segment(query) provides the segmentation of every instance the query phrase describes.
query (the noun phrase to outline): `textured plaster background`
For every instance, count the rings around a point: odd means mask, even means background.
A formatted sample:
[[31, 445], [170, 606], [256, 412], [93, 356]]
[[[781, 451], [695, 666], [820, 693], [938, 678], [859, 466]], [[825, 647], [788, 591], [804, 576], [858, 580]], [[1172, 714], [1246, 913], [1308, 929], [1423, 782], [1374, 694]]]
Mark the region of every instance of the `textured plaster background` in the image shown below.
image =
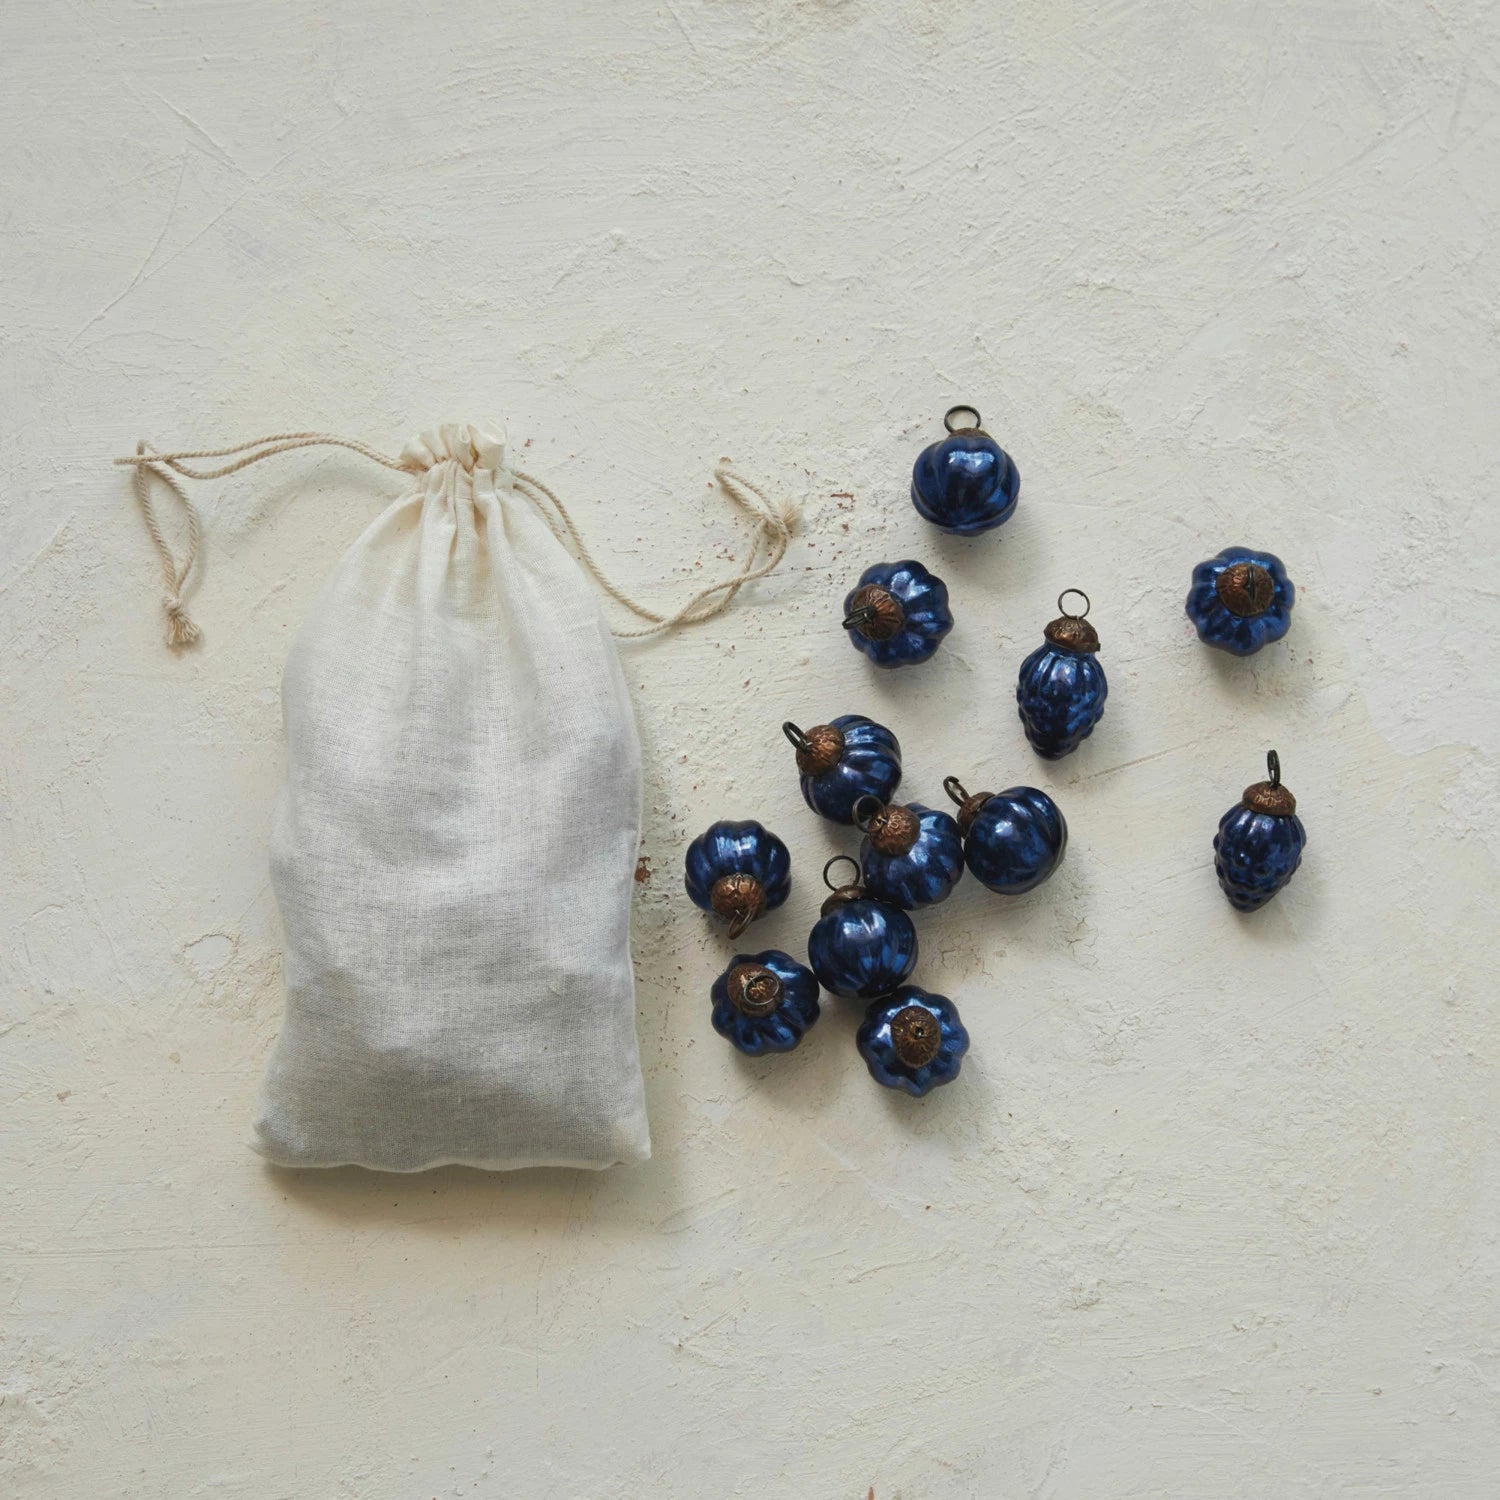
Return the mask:
[[[1495, 1135], [1497, 756], [1500, 12], [1470, 0], [1237, 3], [818, 3], [40, 4], [8, 0], [0, 14], [3, 763], [0, 991], [0, 1492], [36, 1500], [119, 1497], [860, 1498], [1494, 1496], [1500, 1464], [1500, 1166]], [[283, 765], [277, 674], [314, 589], [395, 483], [346, 455], [288, 457], [200, 493], [211, 532], [194, 653], [163, 647], [155, 565], [114, 456], [142, 437], [195, 447], [312, 425], [382, 445], [437, 419], [504, 421], [628, 583], [669, 601], [742, 546], [707, 476], [721, 454], [807, 504], [789, 566], [718, 627], [625, 652], [649, 764], [635, 954], [656, 1159], [604, 1175], [274, 1173], [244, 1143], [281, 999], [265, 830]], [[818, 866], [847, 842], [804, 810], [777, 725], [860, 709], [893, 725], [907, 746], [909, 794], [936, 798], [942, 776], [1052, 789], [1074, 828], [1059, 878], [1012, 906], [971, 885], [923, 922], [923, 981], [958, 1000], [976, 1040], [960, 1084], [916, 1104], [868, 1082], [839, 1002], [790, 1060], [747, 1066], [710, 1032], [705, 990], [729, 950], [680, 893], [682, 847], [713, 816], [762, 816], [793, 844], [799, 888], [756, 936], [799, 949], [816, 909]], [[1013, 674], [1067, 584], [1092, 593], [1113, 691], [1102, 730], [1056, 768], [1033, 759], [1013, 714]], [[953, 401], [975, 401], [1023, 471], [1021, 509], [1002, 534], [961, 545], [924, 530], [903, 494], [912, 458]], [[1213, 881], [1209, 837], [1273, 744], [1300, 799], [1312, 846], [1291, 891], [1253, 921], [1233, 916]], [[911, 553], [951, 583], [960, 625], [927, 669], [877, 678], [842, 640], [835, 602], [865, 563]], [[1290, 640], [1247, 664], [1209, 656], [1180, 612], [1191, 564], [1241, 539], [1279, 551], [1301, 588]]]

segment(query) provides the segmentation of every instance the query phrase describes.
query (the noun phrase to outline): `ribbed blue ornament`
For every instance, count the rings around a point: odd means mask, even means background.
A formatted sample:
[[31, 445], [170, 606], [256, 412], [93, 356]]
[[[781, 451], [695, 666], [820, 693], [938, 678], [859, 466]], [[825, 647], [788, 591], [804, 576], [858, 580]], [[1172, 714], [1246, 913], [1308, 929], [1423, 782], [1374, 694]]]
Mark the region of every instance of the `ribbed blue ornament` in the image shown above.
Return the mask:
[[955, 1006], [946, 997], [906, 984], [889, 996], [872, 1004], [856, 1034], [856, 1045], [874, 1079], [884, 1087], [898, 1089], [918, 1097], [954, 1080], [960, 1072], [962, 1059], [969, 1047], [969, 1037]]
[[756, 1056], [768, 1052], [786, 1052], [795, 1048], [820, 1015], [819, 986], [813, 972], [780, 950], [768, 950], [752, 955], [737, 955], [712, 986], [712, 1023], [715, 1029], [745, 1055]]
[[1307, 838], [1305, 827], [1296, 814], [1296, 799], [1280, 782], [1280, 761], [1272, 751], [1268, 757], [1269, 780], [1247, 787], [1240, 802], [1223, 814], [1213, 844], [1217, 877], [1227, 898], [1238, 911], [1251, 912], [1265, 905], [1287, 884], [1300, 865]]
[[1067, 824], [1057, 804], [1045, 792], [1030, 786], [1017, 786], [997, 794], [970, 794], [951, 776], [943, 785], [960, 808], [958, 822], [964, 838], [965, 859], [969, 871], [990, 889], [1004, 895], [1021, 895], [1048, 879], [1062, 860], [1067, 844]]
[[[818, 726], [805, 734], [793, 724], [783, 725], [784, 731], [798, 749], [799, 769], [809, 765], [821, 767], [814, 770], [801, 769], [800, 786], [805, 802], [816, 814], [842, 824], [852, 823], [854, 803], [868, 795], [887, 802], [900, 783], [902, 772], [900, 743], [890, 730], [861, 714], [839, 715], [826, 726]], [[828, 743], [837, 744], [837, 758], [831, 765], [823, 766], [828, 754], [819, 754]], [[824, 737], [827, 730], [837, 731], [836, 736]]]
[[844, 625], [852, 643], [878, 666], [891, 668], [922, 663], [931, 657], [953, 625], [946, 585], [919, 562], [907, 559], [892, 563], [880, 563], [867, 568], [844, 602]]
[[1195, 567], [1185, 608], [1203, 643], [1242, 656], [1253, 654], [1266, 645], [1283, 637], [1289, 629], [1296, 592], [1280, 559], [1266, 551], [1234, 545]]
[[[946, 532], [962, 536], [973, 536], [1004, 524], [1016, 510], [1020, 484], [1019, 473], [1011, 457], [980, 427], [978, 414], [974, 412], [975, 426], [956, 430], [949, 424], [949, 436], [924, 448], [914, 464], [910, 499], [920, 515]], [[969, 408], [953, 408], [945, 419], [946, 426], [954, 413]]]
[[848, 999], [872, 999], [889, 993], [905, 980], [914, 969], [918, 954], [918, 939], [911, 918], [899, 908], [864, 897], [830, 901], [810, 934], [808, 945], [809, 963], [824, 989]]
[[879, 828], [880, 813], [862, 823], [868, 830], [861, 846], [860, 859], [865, 886], [871, 896], [907, 910], [939, 903], [946, 899], [964, 874], [964, 847], [957, 823], [949, 813], [914, 803], [904, 809], [916, 822], [915, 838], [906, 848], [884, 853]]
[[1086, 594], [1084, 614], [1063, 613], [1046, 627], [1044, 644], [1024, 659], [1019, 672], [1016, 693], [1018, 712], [1029, 742], [1039, 755], [1052, 760], [1067, 755], [1091, 734], [1103, 713], [1109, 685], [1097, 657], [1100, 642], [1093, 626], [1084, 618], [1088, 603]]
[[[696, 906], [730, 920], [730, 936], [737, 936], [748, 922], [783, 904], [790, 891], [790, 854], [783, 841], [757, 821], [724, 821], [716, 822], [689, 845], [685, 858], [685, 888]], [[754, 883], [748, 890], [730, 879], [738, 875]]]

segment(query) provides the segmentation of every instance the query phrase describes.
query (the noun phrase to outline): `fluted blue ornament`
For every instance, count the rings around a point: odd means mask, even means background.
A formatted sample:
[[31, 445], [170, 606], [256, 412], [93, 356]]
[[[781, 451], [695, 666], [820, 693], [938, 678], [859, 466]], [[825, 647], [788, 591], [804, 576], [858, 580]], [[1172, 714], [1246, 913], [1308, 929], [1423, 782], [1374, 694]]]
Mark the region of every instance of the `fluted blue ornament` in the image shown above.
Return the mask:
[[1280, 559], [1266, 551], [1233, 545], [1195, 567], [1185, 608], [1201, 640], [1210, 646], [1243, 656], [1252, 654], [1288, 633], [1296, 592]]
[[871, 1004], [856, 1034], [856, 1045], [876, 1083], [920, 1097], [957, 1077], [970, 1040], [955, 1006], [946, 997], [906, 984], [887, 997]]
[[854, 804], [867, 795], [887, 802], [899, 784], [902, 772], [900, 743], [890, 730], [862, 715], [843, 715], [804, 732], [791, 722], [782, 725], [784, 734], [795, 748], [802, 794], [809, 807], [819, 815], [839, 823], [852, 824]]
[[859, 852], [864, 884], [870, 896], [908, 910], [935, 904], [946, 899], [963, 875], [965, 854], [958, 825], [951, 814], [915, 803], [906, 805], [884, 804], [874, 797], [865, 799], [855, 808], [856, 821], [866, 834]]
[[1213, 842], [1216, 874], [1229, 903], [1239, 911], [1252, 912], [1265, 905], [1287, 884], [1299, 866], [1307, 839], [1304, 826], [1296, 814], [1296, 798], [1280, 781], [1280, 761], [1274, 750], [1267, 757], [1268, 779], [1245, 788], [1241, 801], [1224, 814]]
[[997, 794], [985, 792], [970, 795], [957, 779], [949, 776], [943, 787], [959, 807], [957, 823], [963, 836], [966, 866], [988, 889], [1004, 895], [1021, 895], [1050, 878], [1062, 859], [1067, 845], [1067, 824], [1059, 808], [1050, 796], [1033, 786], [1015, 786]]
[[773, 949], [750, 955], [737, 955], [712, 986], [712, 1025], [741, 1052], [751, 1056], [793, 1050], [820, 1015], [818, 982], [811, 971], [782, 951]]
[[[1019, 473], [1011, 457], [982, 428], [981, 417], [972, 407], [952, 407], [943, 419], [949, 436], [924, 448], [914, 464], [911, 488], [911, 501], [920, 515], [944, 531], [961, 536], [973, 536], [1004, 524], [1015, 511], [1019, 492]], [[959, 415], [972, 416], [973, 426], [958, 427], [953, 420]]]
[[864, 570], [855, 589], [845, 597], [843, 624], [852, 643], [878, 666], [894, 668], [928, 661], [953, 625], [946, 585], [918, 561], [907, 559], [892, 563], [879, 563]]
[[738, 937], [750, 922], [784, 903], [790, 891], [790, 854], [783, 841], [757, 821], [717, 821], [690, 844], [685, 857], [685, 887], [696, 906], [729, 921], [729, 937]]
[[1032, 748], [1046, 759], [1058, 759], [1070, 753], [1089, 735], [1102, 716], [1108, 692], [1106, 676], [1096, 657], [1101, 644], [1093, 626], [1085, 618], [1089, 603], [1085, 594], [1083, 614], [1069, 614], [1063, 607], [1063, 599], [1077, 590], [1066, 590], [1057, 602], [1061, 615], [1044, 628], [1045, 643], [1026, 657], [1020, 668], [1016, 693], [1019, 715]]
[[[918, 939], [911, 918], [900, 908], [871, 899], [859, 883], [833, 887], [808, 940], [809, 962], [822, 987], [844, 998], [869, 1000], [890, 993], [912, 973], [918, 957]], [[825, 882], [828, 868], [849, 856], [836, 856], [825, 869]]]

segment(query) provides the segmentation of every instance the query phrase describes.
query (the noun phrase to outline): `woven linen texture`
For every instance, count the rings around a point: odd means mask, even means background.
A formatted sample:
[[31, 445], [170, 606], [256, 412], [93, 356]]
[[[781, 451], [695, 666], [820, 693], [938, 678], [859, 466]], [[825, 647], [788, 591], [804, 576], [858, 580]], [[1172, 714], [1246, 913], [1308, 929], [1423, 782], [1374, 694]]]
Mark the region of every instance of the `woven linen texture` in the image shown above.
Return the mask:
[[640, 823], [640, 750], [622, 671], [590, 582], [529, 500], [516, 489], [499, 440], [453, 425], [410, 444], [402, 457], [418, 472], [414, 487], [370, 524], [325, 585], [288, 659], [283, 682], [288, 776], [273, 817], [272, 878], [285, 930], [286, 1017], [264, 1082], [256, 1148], [277, 1164], [306, 1167], [348, 1164], [404, 1172], [455, 1162], [493, 1170], [538, 1165], [601, 1167], [650, 1155], [636, 1032], [628, 925]]

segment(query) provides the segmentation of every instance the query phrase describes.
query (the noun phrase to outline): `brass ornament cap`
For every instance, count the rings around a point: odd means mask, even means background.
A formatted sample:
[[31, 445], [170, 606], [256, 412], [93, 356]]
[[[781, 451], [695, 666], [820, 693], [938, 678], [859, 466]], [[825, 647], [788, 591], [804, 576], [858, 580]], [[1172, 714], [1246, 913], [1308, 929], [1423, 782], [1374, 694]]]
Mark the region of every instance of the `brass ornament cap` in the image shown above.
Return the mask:
[[729, 921], [729, 937], [738, 937], [752, 921], [761, 916], [765, 909], [765, 893], [760, 881], [741, 871], [720, 877], [710, 890], [710, 903], [715, 914]]
[[727, 979], [728, 997], [736, 1009], [745, 1016], [757, 1019], [770, 1015], [781, 1002], [784, 987], [779, 977], [767, 967], [753, 963], [740, 963], [732, 968]]
[[1279, 817], [1292, 816], [1296, 810], [1296, 798], [1286, 786], [1269, 781], [1262, 781], [1247, 787], [1242, 795], [1243, 804], [1253, 811]]
[[1099, 652], [1100, 642], [1096, 629], [1088, 621], [1079, 616], [1063, 615], [1049, 623], [1044, 630], [1044, 636], [1050, 642], [1081, 653], [1091, 654]]
[[993, 794], [987, 791], [971, 795], [957, 778], [951, 776], [944, 779], [943, 786], [950, 798], [959, 807], [955, 817], [962, 837], [967, 837], [980, 810]]
[[812, 727], [801, 736], [802, 743], [797, 745], [796, 760], [799, 771], [805, 775], [817, 775], [829, 771], [839, 764], [845, 750], [845, 738], [843, 732], [834, 726], [825, 724]]
[[[820, 907], [820, 915], [825, 917], [840, 906], [851, 902], [865, 899], [867, 894], [862, 883], [862, 871], [858, 861], [847, 855], [835, 855], [824, 865], [823, 878], [830, 891]], [[846, 863], [853, 867], [854, 873], [853, 879], [841, 885], [835, 885], [829, 875], [829, 871], [838, 863]]]
[[1251, 618], [1266, 613], [1274, 602], [1275, 586], [1272, 576], [1266, 569], [1253, 562], [1241, 561], [1231, 565], [1217, 576], [1215, 587], [1219, 600], [1230, 613], [1243, 618]]
[[918, 840], [921, 830], [919, 816], [908, 807], [901, 805], [885, 805], [871, 815], [863, 827], [872, 847], [880, 853], [889, 857], [899, 857], [909, 852]]
[[826, 916], [843, 904], [865, 899], [866, 893], [862, 885], [851, 884], [833, 889], [823, 902], [820, 909], [820, 915]]
[[905, 612], [901, 604], [886, 588], [870, 583], [856, 590], [850, 601], [849, 610], [843, 622], [846, 629], [854, 630], [868, 639], [877, 642], [889, 641], [901, 632], [905, 623]]
[[903, 1007], [889, 1020], [893, 1049], [903, 1065], [914, 1070], [927, 1066], [937, 1055], [942, 1046], [941, 1026], [938, 1018], [922, 1006], [912, 1004]]
[[1281, 766], [1278, 752], [1273, 749], [1267, 753], [1268, 780], [1248, 786], [1242, 795], [1242, 804], [1252, 811], [1279, 817], [1292, 816], [1296, 811], [1296, 798], [1281, 782]]

